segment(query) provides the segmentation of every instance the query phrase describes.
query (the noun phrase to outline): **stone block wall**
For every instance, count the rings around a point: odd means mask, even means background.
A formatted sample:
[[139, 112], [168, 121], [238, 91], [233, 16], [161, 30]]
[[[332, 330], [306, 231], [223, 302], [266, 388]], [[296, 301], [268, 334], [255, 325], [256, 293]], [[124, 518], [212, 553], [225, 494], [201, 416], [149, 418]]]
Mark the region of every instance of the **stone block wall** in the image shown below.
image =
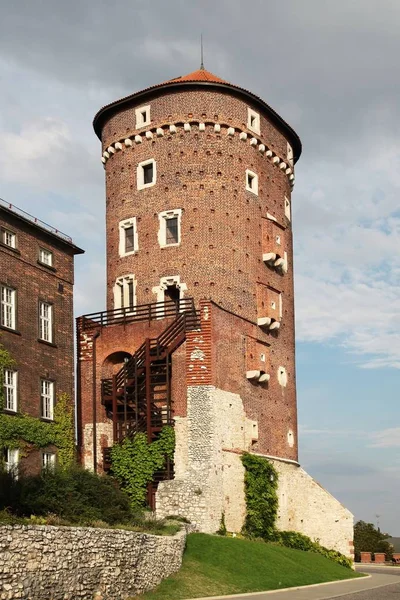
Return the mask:
[[0, 600], [123, 600], [151, 589], [180, 568], [186, 540], [186, 532], [182, 531], [174, 536], [158, 536], [122, 530], [70, 527], [34, 526], [2, 526], [0, 530]]
[[354, 559], [353, 532], [353, 514], [346, 508], [303, 469], [298, 464], [269, 459], [274, 465], [279, 475], [278, 494], [279, 505], [278, 512], [277, 527], [281, 530], [292, 530], [305, 534], [314, 540], [318, 540], [325, 547], [339, 551], [350, 558]]

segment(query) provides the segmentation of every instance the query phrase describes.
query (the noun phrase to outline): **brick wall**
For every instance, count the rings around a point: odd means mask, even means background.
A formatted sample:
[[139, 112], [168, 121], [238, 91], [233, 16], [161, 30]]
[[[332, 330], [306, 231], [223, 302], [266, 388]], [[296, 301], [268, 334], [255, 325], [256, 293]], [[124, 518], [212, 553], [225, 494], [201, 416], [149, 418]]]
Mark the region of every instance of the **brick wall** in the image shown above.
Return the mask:
[[[11, 354], [16, 361], [16, 369], [18, 373], [18, 392], [17, 403], [18, 411], [39, 418], [41, 414], [40, 399], [40, 378], [55, 381], [55, 395], [65, 392], [74, 400], [73, 297], [74, 258], [75, 248], [71, 245], [61, 242], [55, 237], [5, 211], [0, 209], [0, 226], [14, 232], [17, 237], [17, 248], [14, 250], [1, 243], [0, 248], [0, 283], [16, 289], [16, 330], [11, 330], [0, 326], [0, 342]], [[53, 305], [53, 343], [49, 343], [39, 340], [39, 299]], [[40, 464], [40, 452], [34, 452], [22, 461], [22, 466], [29, 471], [39, 470]], [[53, 252], [53, 268], [38, 264], [39, 248], [44, 248]]]

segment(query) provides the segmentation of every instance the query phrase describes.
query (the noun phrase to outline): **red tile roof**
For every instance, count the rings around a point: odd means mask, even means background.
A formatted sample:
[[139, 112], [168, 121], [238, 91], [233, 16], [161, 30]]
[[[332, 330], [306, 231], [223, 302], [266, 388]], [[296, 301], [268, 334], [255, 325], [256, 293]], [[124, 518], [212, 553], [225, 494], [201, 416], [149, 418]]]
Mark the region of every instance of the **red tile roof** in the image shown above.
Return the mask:
[[219, 83], [229, 83], [225, 80], [204, 69], [199, 69], [187, 75], [174, 78], [168, 82], [193, 81], [207, 81]]

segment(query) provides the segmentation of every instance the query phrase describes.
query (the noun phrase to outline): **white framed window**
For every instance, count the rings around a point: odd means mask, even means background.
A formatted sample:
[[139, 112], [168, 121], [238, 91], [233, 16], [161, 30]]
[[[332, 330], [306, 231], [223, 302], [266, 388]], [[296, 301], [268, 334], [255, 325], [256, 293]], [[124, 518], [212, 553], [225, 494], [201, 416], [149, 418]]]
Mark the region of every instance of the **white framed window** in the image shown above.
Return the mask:
[[248, 109], [248, 120], [247, 125], [249, 129], [258, 134], [260, 134], [260, 114], [255, 111], [249, 108]]
[[42, 455], [42, 470], [54, 470], [56, 465], [56, 453], [54, 452], [43, 452]]
[[4, 408], [8, 411], [17, 412], [17, 371], [9, 369], [4, 369]]
[[246, 190], [251, 192], [256, 195], [258, 195], [258, 175], [250, 170], [246, 170]]
[[0, 300], [1, 306], [0, 324], [3, 326], [11, 329], [15, 329], [16, 323], [16, 290], [7, 286], [1, 285], [1, 296]]
[[276, 235], [275, 240], [277, 245], [281, 245], [281, 237], [280, 235]]
[[124, 308], [133, 309], [136, 304], [136, 281], [134, 275], [126, 275], [126, 276], [118, 278], [114, 286], [114, 308]]
[[287, 145], [287, 159], [290, 165], [293, 167], [293, 151], [292, 147], [288, 142]]
[[143, 106], [136, 109], [135, 108], [136, 125], [136, 129], [138, 129], [148, 125], [151, 123], [150, 112], [150, 105], [146, 105], [148, 106]]
[[53, 306], [50, 304], [43, 301], [39, 301], [39, 339], [47, 342], [52, 343], [53, 339]]
[[43, 419], [53, 420], [54, 416], [54, 382], [49, 380], [41, 379], [41, 415]]
[[159, 226], [158, 239], [160, 247], [179, 246], [181, 242], [181, 223], [182, 209], [173, 209], [175, 210], [164, 211], [159, 214]]
[[156, 184], [156, 161], [153, 159], [148, 159], [148, 160], [140, 162], [137, 167], [137, 190], [145, 189], [152, 186]]
[[9, 230], [5, 229], [1, 229], [1, 239], [2, 243], [14, 249], [16, 248], [16, 234]]
[[52, 266], [53, 264], [53, 254], [52, 252], [48, 250], [43, 248], [39, 248], [39, 262], [47, 266]]
[[289, 199], [285, 196], [284, 203], [284, 204], [285, 215], [290, 222], [291, 219], [291, 208]]
[[135, 217], [119, 222], [119, 257], [127, 256], [133, 254], [138, 251], [138, 240], [137, 225], [137, 221], [136, 217]]
[[6, 471], [14, 475], [17, 480], [18, 477], [18, 473], [19, 453], [19, 449], [15, 448], [4, 448], [4, 459], [5, 467]]

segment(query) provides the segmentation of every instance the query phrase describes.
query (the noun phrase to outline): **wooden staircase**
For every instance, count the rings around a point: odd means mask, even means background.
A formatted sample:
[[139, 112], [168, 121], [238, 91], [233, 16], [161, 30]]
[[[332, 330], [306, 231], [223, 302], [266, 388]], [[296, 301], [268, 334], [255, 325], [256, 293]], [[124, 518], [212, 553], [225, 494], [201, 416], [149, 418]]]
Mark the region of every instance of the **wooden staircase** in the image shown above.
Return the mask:
[[[171, 360], [173, 352], [185, 341], [187, 331], [199, 328], [199, 318], [193, 306], [193, 311], [179, 313], [173, 322], [155, 339], [147, 338], [134, 354], [112, 378], [102, 380], [101, 389], [101, 398], [108, 417], [113, 421], [113, 443], [121, 442], [126, 436], [132, 436], [139, 432], [146, 433], [149, 444], [157, 439], [164, 425], [173, 425], [173, 400], [171, 396]], [[149, 504], [153, 504], [155, 491], [158, 481], [172, 478], [172, 465], [168, 464], [164, 473], [158, 473], [151, 490], [149, 489]], [[107, 471], [110, 467], [110, 448], [105, 448], [103, 452], [103, 468]]]

